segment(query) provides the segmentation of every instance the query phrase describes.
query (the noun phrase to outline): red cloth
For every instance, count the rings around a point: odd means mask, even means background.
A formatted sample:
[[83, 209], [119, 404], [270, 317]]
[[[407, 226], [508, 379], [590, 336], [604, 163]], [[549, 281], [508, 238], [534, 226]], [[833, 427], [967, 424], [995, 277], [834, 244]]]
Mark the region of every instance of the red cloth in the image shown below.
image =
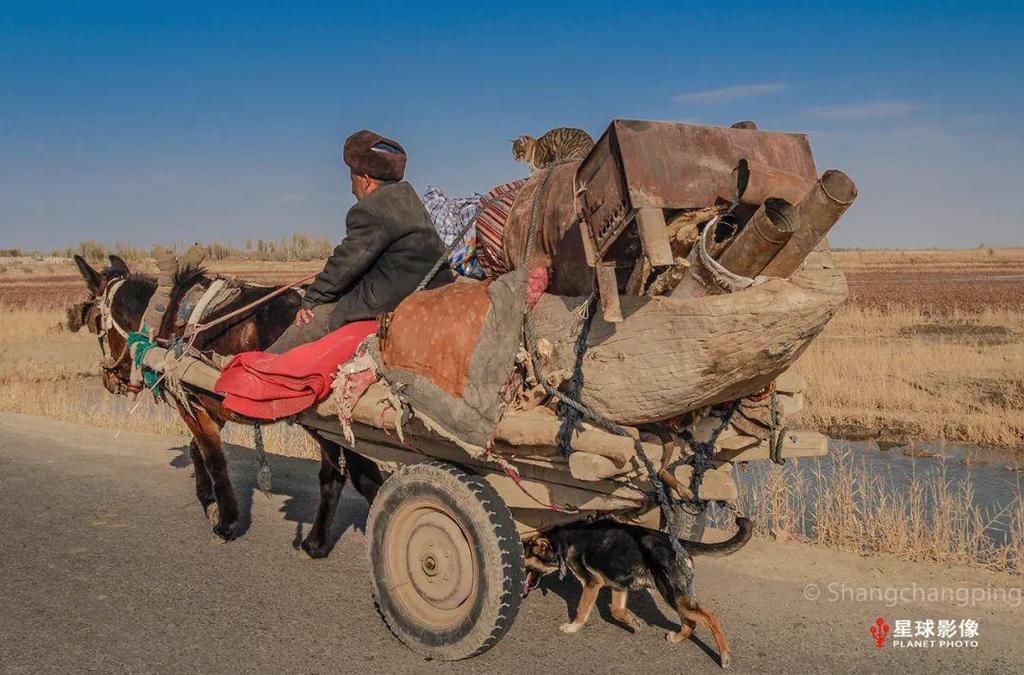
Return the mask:
[[527, 307], [532, 310], [539, 301], [549, 285], [550, 275], [548, 268], [544, 267], [535, 267], [529, 270], [527, 285]]
[[376, 332], [379, 324], [375, 321], [358, 321], [346, 325], [313, 342], [299, 346], [280, 355], [256, 351], [237, 354], [223, 371], [215, 386], [215, 391], [225, 395], [224, 404], [228, 409], [247, 417], [259, 419], [279, 419], [299, 413], [326, 397], [339, 365], [353, 357], [359, 344], [368, 336]]

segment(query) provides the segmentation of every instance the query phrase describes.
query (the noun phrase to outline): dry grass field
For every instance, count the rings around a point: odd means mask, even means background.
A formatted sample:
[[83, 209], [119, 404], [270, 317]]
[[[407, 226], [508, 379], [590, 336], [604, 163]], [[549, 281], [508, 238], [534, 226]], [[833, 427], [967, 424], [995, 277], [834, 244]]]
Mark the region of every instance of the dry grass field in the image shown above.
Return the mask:
[[[950, 251], [840, 251], [835, 254], [850, 283], [850, 300], [796, 364], [808, 381], [807, 407], [798, 423], [844, 438], [873, 438], [885, 443], [903, 444], [913, 439], [1024, 449], [1024, 249], [974, 249]], [[0, 408], [26, 410], [42, 406], [62, 417], [86, 414], [74, 401], [75, 391], [95, 385], [95, 338], [62, 332], [63, 308], [84, 296], [83, 284], [72, 263], [24, 260], [0, 263], [0, 384]], [[291, 280], [315, 270], [319, 262], [226, 260], [214, 262], [212, 270], [267, 284]], [[121, 425], [122, 419], [104, 421], [103, 404], [89, 397], [96, 410], [90, 421]], [[70, 411], [63, 414], [57, 400], [69, 400]], [[133, 263], [145, 271], [148, 263]]]
[[796, 364], [808, 381], [807, 404], [802, 423], [842, 438], [874, 438], [882, 442], [902, 444], [912, 440], [929, 440], [1024, 449], [1024, 249], [979, 249], [966, 251], [846, 251], [835, 254], [850, 283], [850, 300]]
[[[172, 410], [145, 397], [130, 415], [134, 402], [109, 395], [100, 383], [98, 366], [99, 350], [96, 337], [85, 331], [70, 333], [64, 325], [66, 307], [87, 297], [81, 276], [71, 262], [36, 261], [24, 259], [0, 264], [0, 409], [15, 412], [35, 414], [108, 428], [185, 434], [184, 426]], [[291, 281], [319, 268], [320, 262], [236, 261], [213, 263], [213, 271], [267, 284]], [[304, 432], [297, 428], [278, 425], [264, 430], [268, 449], [292, 456], [316, 457], [314, 447]], [[251, 429], [230, 426], [225, 435], [229, 442], [252, 445]], [[133, 263], [133, 270], [152, 272], [151, 263]]]
[[[800, 418], [789, 425], [815, 428], [841, 438], [873, 438], [885, 443], [931, 440], [1024, 450], [1024, 249], [952, 251], [837, 251], [837, 260], [850, 281], [851, 299], [796, 364], [807, 380], [807, 405]], [[800, 538], [865, 553], [882, 551], [908, 558], [975, 564], [1024, 574], [1024, 499], [1018, 497], [1010, 513], [999, 514], [1009, 535], [1006, 543], [997, 547], [985, 533], [994, 516], [976, 504], [969, 485], [953, 490], [939, 479], [916, 480], [900, 491], [847, 457], [827, 476], [803, 478], [789, 466], [766, 471], [745, 498], [762, 534], [785, 538]], [[98, 381], [96, 337], [86, 333], [72, 334], [63, 328], [64, 308], [85, 296], [84, 286], [72, 263], [16, 260], [0, 264], [0, 408], [116, 429], [184, 433], [183, 426], [169, 408], [145, 399], [129, 417], [130, 402], [107, 394]], [[225, 261], [214, 262], [213, 271], [268, 284], [293, 280], [317, 269], [319, 262]], [[315, 450], [301, 429], [279, 425], [266, 429], [268, 449], [282, 454], [315, 457]], [[228, 441], [251, 445], [250, 429], [228, 428]]]
[[854, 450], [841, 444], [827, 461], [798, 460], [810, 464], [805, 471], [793, 464], [751, 467], [750, 487], [742, 493], [743, 510], [754, 520], [756, 534], [777, 539], [804, 541], [867, 555], [885, 553], [909, 560], [974, 566], [1024, 575], [1024, 494], [1019, 479], [1015, 485], [1012, 476], [1003, 482], [1009, 491], [1004, 507], [995, 508], [982, 502], [970, 477], [952, 478], [956, 467], [934, 460], [916, 460], [934, 463], [920, 465], [922, 470], [904, 481], [895, 481], [893, 472], [868, 465]]

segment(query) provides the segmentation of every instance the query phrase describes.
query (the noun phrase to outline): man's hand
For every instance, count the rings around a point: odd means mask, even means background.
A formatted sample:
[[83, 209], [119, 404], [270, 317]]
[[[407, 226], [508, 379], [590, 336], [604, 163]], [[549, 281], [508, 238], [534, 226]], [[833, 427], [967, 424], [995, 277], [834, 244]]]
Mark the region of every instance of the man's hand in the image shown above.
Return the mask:
[[305, 308], [301, 308], [296, 315], [295, 320], [295, 326], [298, 327], [311, 322], [315, 317], [313, 310]]

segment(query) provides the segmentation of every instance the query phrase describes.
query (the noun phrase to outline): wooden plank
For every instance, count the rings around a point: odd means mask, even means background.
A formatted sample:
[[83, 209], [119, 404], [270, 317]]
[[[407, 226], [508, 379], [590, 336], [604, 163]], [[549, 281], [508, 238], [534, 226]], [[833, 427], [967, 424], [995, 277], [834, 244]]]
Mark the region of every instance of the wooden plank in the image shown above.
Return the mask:
[[[560, 512], [548, 509], [509, 507], [520, 538], [526, 539], [553, 527], [573, 522], [580, 519], [580, 514]], [[592, 512], [588, 512], [588, 516], [594, 515]], [[625, 512], [635, 511], [630, 509]]]
[[625, 290], [626, 295], [641, 295], [644, 289], [644, 285], [652, 270], [650, 261], [643, 255], [636, 262], [628, 280]]
[[615, 262], [601, 261], [597, 265], [596, 270], [603, 316], [605, 321], [613, 324], [623, 321], [618, 292]]
[[626, 473], [631, 469], [630, 465], [624, 462], [618, 462], [605, 457], [584, 452], [574, 452], [569, 457], [568, 466], [573, 477], [585, 481], [593, 481], [611, 477]]
[[[806, 457], [814, 457], [828, 455], [828, 438], [821, 433], [810, 431], [787, 431], [783, 440], [780, 456], [784, 459]], [[717, 460], [724, 460], [732, 462], [742, 462], [764, 460], [770, 459], [770, 444], [766, 441], [760, 443], [748, 444], [744, 447], [722, 448], [713, 456]]]
[[787, 393], [794, 394], [803, 392], [806, 387], [806, 379], [799, 373], [790, 368], [778, 376], [775, 382], [776, 390], [781, 393]]
[[[438, 459], [473, 468], [491, 483], [510, 507], [523, 508], [546, 508], [544, 504], [569, 505], [580, 510], [613, 510], [641, 506], [645, 501], [637, 490], [609, 481], [584, 482], [574, 479], [565, 467], [555, 468], [531, 461], [516, 461], [514, 465], [521, 475], [521, 484], [528, 494], [524, 494], [517, 484], [494, 464], [486, 460], [471, 457], [454, 444], [417, 437], [404, 446], [398, 444], [397, 439], [377, 429], [354, 424], [357, 440], [352, 450], [375, 461], [402, 464], [416, 463]], [[319, 430], [325, 437], [346, 447], [350, 447], [344, 437], [332, 431]], [[635, 486], [640, 489], [650, 488], [644, 482]]]
[[645, 255], [653, 266], [667, 266], [673, 264], [673, 256], [663, 210], [657, 207], [646, 207], [637, 209], [635, 217]]
[[[729, 471], [717, 468], [704, 471], [699, 490], [699, 499], [712, 500], [734, 501], [738, 499], [738, 487]], [[677, 465], [673, 471], [673, 475], [678, 482], [680, 487], [685, 489], [689, 487], [694, 468], [690, 465]], [[679, 495], [684, 498], [688, 495]]]
[[589, 229], [585, 221], [581, 220], [578, 225], [580, 231], [586, 263], [591, 267], [596, 267], [599, 258]]
[[[555, 416], [538, 410], [526, 412], [510, 412], [504, 415], [497, 427], [494, 437], [500, 442], [514, 447], [531, 446], [541, 447], [546, 445], [557, 453], [557, 437], [562, 422]], [[603, 456], [622, 463], [634, 456], [635, 450], [632, 438], [615, 435], [584, 422], [581, 431], [574, 433], [570, 444], [573, 451], [581, 451]], [[645, 443], [644, 448], [649, 455], [653, 453], [660, 457], [661, 453], [661, 444]], [[640, 433], [634, 428], [626, 428], [634, 437]], [[515, 454], [524, 454], [516, 451]]]

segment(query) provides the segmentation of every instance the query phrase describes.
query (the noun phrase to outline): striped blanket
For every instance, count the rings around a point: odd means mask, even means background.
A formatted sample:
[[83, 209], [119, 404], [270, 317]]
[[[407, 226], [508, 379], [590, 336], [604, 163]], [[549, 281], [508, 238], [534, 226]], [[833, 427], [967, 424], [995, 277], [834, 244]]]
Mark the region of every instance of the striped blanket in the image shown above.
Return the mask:
[[513, 203], [520, 189], [527, 180], [522, 179], [495, 187], [485, 195], [481, 202], [484, 207], [476, 216], [477, 245], [477, 260], [489, 278], [495, 278], [511, 270], [511, 266], [503, 247], [503, 231]]

